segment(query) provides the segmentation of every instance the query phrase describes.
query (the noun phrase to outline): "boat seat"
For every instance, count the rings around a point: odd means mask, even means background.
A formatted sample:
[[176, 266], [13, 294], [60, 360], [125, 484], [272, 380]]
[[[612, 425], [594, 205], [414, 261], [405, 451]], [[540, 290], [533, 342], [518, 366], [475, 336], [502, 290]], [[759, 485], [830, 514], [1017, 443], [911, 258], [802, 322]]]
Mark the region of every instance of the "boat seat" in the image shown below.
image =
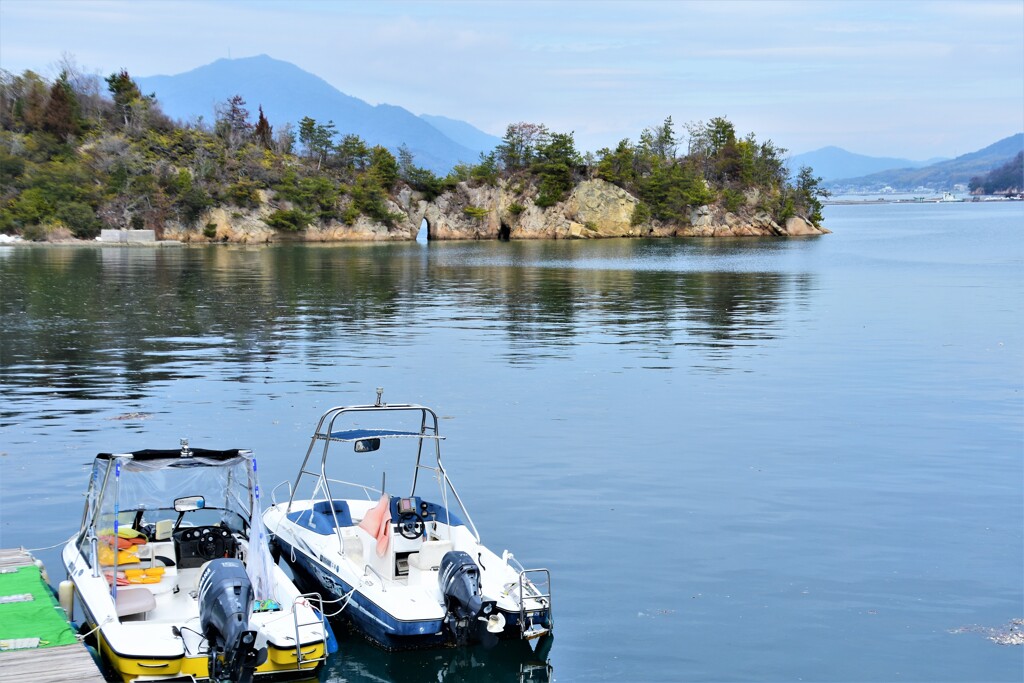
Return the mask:
[[363, 556], [363, 543], [357, 532], [353, 529], [346, 529], [342, 534], [342, 553], [357, 565], [361, 565]]
[[436, 570], [440, 567], [441, 560], [446, 553], [452, 550], [453, 546], [451, 540], [430, 540], [422, 543], [419, 552], [411, 553], [408, 558], [409, 565], [417, 568], [423, 571]]
[[116, 592], [116, 599], [115, 601], [116, 613], [118, 617], [124, 617], [148, 612], [156, 607], [156, 601], [154, 595], [146, 587], [119, 587]]
[[[353, 522], [347, 501], [341, 500], [317, 502], [309, 509], [289, 513], [287, 517], [297, 525], [307, 528], [321, 535], [328, 535], [334, 532], [337, 527], [348, 527], [353, 526]], [[335, 526], [335, 517], [338, 521]]]

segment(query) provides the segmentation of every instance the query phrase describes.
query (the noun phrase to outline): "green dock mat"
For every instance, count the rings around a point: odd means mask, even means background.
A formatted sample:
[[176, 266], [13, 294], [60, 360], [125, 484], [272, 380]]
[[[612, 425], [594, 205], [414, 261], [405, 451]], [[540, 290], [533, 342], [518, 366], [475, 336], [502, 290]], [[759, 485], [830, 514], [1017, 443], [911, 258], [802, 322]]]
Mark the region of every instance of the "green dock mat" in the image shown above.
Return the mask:
[[[33, 565], [21, 567], [12, 572], [0, 573], [0, 641], [34, 638], [40, 638], [39, 647], [60, 646], [77, 643], [76, 635], [68, 623], [63, 609], [59, 606], [50, 588], [42, 578], [39, 568]], [[33, 599], [28, 601], [6, 602], [1, 599], [30, 594]]]

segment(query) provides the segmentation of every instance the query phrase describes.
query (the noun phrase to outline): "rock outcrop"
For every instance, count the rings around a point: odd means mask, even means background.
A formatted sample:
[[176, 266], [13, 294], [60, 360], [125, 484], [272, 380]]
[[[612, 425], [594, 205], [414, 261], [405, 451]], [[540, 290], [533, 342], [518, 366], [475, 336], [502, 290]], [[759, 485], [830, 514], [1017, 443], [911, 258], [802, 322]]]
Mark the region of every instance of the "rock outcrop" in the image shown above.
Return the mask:
[[536, 205], [537, 188], [515, 181], [501, 180], [497, 186], [473, 186], [464, 182], [432, 200], [405, 186], [388, 203], [388, 210], [398, 218], [389, 226], [361, 215], [351, 226], [334, 220], [291, 234], [272, 229], [264, 221], [275, 209], [292, 207], [286, 202], [277, 202], [266, 192], [261, 193], [261, 201], [257, 209], [210, 209], [201, 218], [197, 229], [169, 222], [163, 229], [163, 238], [185, 241], [218, 241], [248, 243], [288, 241], [334, 242], [339, 241], [414, 241], [424, 219], [427, 223], [428, 237], [433, 240], [526, 239], [575, 239], [628, 237], [721, 237], [818, 235], [830, 232], [799, 217], [790, 217], [781, 226], [766, 212], [757, 208], [761, 193], [754, 189], [746, 193], [744, 205], [732, 213], [717, 204], [692, 209], [687, 225], [652, 221], [633, 226], [632, 218], [639, 200], [622, 188], [597, 178], [580, 182], [563, 202], [545, 208]]
[[579, 183], [565, 201], [544, 209], [533, 202], [536, 190], [502, 181], [497, 187], [484, 186], [474, 188], [463, 182], [454, 190], [438, 197], [432, 202], [414, 200], [414, 192], [402, 206], [409, 219], [408, 228], [414, 236], [416, 227], [426, 218], [429, 238], [442, 240], [506, 238], [513, 239], [567, 239], [580, 238], [697, 236], [702, 237], [779, 236], [816, 235], [830, 232], [798, 217], [789, 218], [783, 226], [776, 223], [768, 213], [757, 209], [760, 193], [755, 189], [747, 193], [745, 205], [734, 214], [719, 206], [702, 206], [692, 210], [688, 225], [669, 224], [654, 221], [632, 226], [631, 220], [639, 199], [619, 187], [598, 178]]

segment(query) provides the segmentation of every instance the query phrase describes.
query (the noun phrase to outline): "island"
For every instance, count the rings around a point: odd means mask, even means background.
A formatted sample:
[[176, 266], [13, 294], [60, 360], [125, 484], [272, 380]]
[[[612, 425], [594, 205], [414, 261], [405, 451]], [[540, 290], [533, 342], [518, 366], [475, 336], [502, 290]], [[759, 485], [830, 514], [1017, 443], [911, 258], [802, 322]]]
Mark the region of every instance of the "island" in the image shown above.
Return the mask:
[[689, 123], [679, 133], [670, 117], [611, 148], [582, 153], [576, 149], [573, 134], [550, 131], [545, 125], [522, 122], [509, 125], [500, 145], [474, 162], [458, 164], [442, 177], [418, 165], [407, 147], [391, 150], [307, 117], [294, 126], [285, 122], [275, 130], [260, 106], [254, 119], [240, 95], [221, 103], [215, 121], [174, 122], [162, 113], [154, 95], [144, 95], [125, 69], [107, 76], [104, 89], [67, 69], [52, 83], [29, 70], [17, 76], [0, 71], [0, 233], [35, 241], [93, 240], [104, 231], [151, 231], [156, 239], [186, 242], [371, 241], [414, 240], [425, 221], [429, 240], [788, 236], [823, 235], [820, 199], [827, 195], [809, 167], [790, 180], [783, 149], [752, 134], [740, 137], [727, 117]]

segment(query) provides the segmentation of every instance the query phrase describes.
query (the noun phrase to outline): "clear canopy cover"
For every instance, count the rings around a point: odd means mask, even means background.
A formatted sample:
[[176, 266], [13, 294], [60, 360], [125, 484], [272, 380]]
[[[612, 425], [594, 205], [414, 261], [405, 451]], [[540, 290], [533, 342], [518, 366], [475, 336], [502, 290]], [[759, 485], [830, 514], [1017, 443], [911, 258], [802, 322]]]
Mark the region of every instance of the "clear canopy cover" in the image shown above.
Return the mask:
[[209, 515], [234, 531], [245, 533], [249, 539], [247, 564], [257, 599], [269, 598], [269, 568], [271, 564], [267, 534], [263, 526], [255, 459], [250, 450], [215, 451], [202, 449], [185, 449], [181, 451], [138, 451], [128, 454], [101, 454], [94, 460], [80, 545], [82, 549], [91, 536], [116, 536], [120, 530], [132, 524], [141, 510], [143, 523], [176, 518], [175, 499], [202, 497], [203, 524], [215, 523]]

